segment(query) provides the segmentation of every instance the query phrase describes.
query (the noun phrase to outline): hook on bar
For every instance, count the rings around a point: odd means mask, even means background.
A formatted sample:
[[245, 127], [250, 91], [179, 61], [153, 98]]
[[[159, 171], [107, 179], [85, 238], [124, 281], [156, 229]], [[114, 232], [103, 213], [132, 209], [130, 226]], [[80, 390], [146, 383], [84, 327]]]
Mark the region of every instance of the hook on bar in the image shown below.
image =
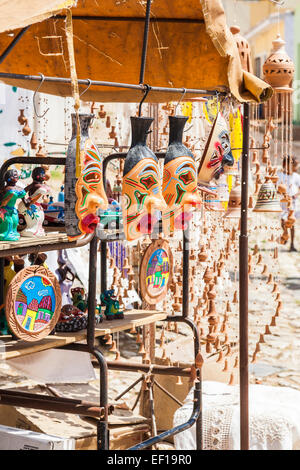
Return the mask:
[[146, 88], [144, 91], [144, 95], [139, 105], [138, 116], [141, 117], [141, 115], [142, 105], [145, 100], [151, 89], [151, 86], [147, 84], [142, 85]]
[[45, 76], [41, 73], [38, 74], [41, 76], [41, 82], [38, 87], [35, 91], [33, 97], [33, 102], [34, 112], [37, 118], [43, 118], [49, 110], [51, 108], [47, 108], [47, 110], [43, 113], [45, 114], [39, 115], [36, 110], [36, 106], [35, 99], [36, 95], [40, 89], [45, 79]]
[[88, 83], [88, 84], [85, 90], [83, 90], [79, 96], [80, 99], [82, 95], [87, 92], [90, 87], [92, 83], [93, 82], [89, 79], [87, 79]]

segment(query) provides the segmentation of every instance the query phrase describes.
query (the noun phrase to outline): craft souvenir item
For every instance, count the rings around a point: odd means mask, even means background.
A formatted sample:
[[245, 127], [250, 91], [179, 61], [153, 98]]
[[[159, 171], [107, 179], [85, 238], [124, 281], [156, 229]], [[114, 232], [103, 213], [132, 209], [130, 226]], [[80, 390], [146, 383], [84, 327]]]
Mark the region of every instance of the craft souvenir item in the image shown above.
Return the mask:
[[123, 311], [120, 311], [120, 307], [119, 302], [114, 294], [114, 290], [112, 288], [111, 290], [107, 290], [103, 293], [100, 295], [101, 305], [106, 306], [105, 310], [104, 314], [105, 314], [107, 320], [121, 319], [125, 318], [124, 317]]
[[201, 197], [197, 189], [197, 176], [196, 163], [192, 152], [182, 143], [183, 131], [188, 118], [184, 116], [169, 116], [170, 129], [169, 144], [165, 157], [162, 190], [164, 199], [168, 206], [168, 210], [163, 212], [163, 225], [164, 233], [174, 232], [175, 229], [183, 229], [191, 217], [193, 209], [201, 207]]
[[132, 142], [124, 164], [122, 195], [122, 209], [124, 230], [127, 241], [135, 240], [146, 234], [152, 233], [154, 226], [158, 219], [156, 211], [161, 211], [166, 208], [166, 204], [162, 196], [158, 161], [155, 155], [146, 145], [146, 140], [148, 131], [153, 121], [153, 118], [141, 117], [131, 117], [132, 135]]
[[231, 190], [229, 199], [228, 208], [225, 214], [226, 219], [227, 218], [240, 218], [241, 214], [241, 188], [240, 184], [238, 184]]
[[0, 241], [15, 241], [19, 240], [20, 236], [17, 230], [18, 223], [19, 221], [18, 212], [15, 206], [17, 200], [25, 197], [26, 193], [24, 189], [17, 186], [18, 178], [19, 180], [18, 172], [15, 170], [10, 170], [6, 172], [4, 178], [5, 182], [5, 186], [0, 195]]
[[102, 158], [96, 146], [89, 137], [88, 131], [91, 121], [94, 116], [90, 114], [79, 114], [80, 126], [80, 155], [79, 162], [76, 162], [77, 122], [75, 114], [72, 114], [72, 137], [68, 147], [65, 177], [65, 219], [66, 231], [69, 238], [78, 238], [85, 234], [94, 232], [99, 221], [99, 217], [96, 215], [98, 209], [106, 209], [108, 204], [104, 188], [102, 176]]
[[218, 178], [224, 171], [224, 166], [233, 166], [234, 162], [234, 159], [231, 152], [230, 139], [226, 121], [219, 111], [215, 120], [212, 128], [202, 157], [200, 163], [198, 171], [198, 182], [201, 184], [207, 184], [214, 178], [218, 179]]
[[22, 269], [13, 279], [9, 286], [6, 298], [5, 307], [5, 312], [9, 328], [17, 337], [25, 341], [31, 342], [40, 340], [50, 334], [54, 328], [60, 315], [61, 305], [61, 294], [59, 284], [56, 278], [52, 272], [42, 266], [34, 266], [36, 265]]
[[84, 312], [86, 312], [88, 305], [87, 303], [85, 291], [83, 287], [77, 287], [71, 289], [71, 293], [73, 305], [77, 307], [79, 309]]
[[173, 261], [172, 253], [168, 241], [159, 239], [150, 244], [145, 251], [141, 264], [139, 278], [142, 299], [151, 305], [156, 304], [161, 301], [166, 297], [169, 288], [172, 281]]
[[21, 237], [41, 237], [45, 235], [43, 227], [44, 217], [44, 212], [42, 206], [42, 201], [43, 197], [49, 194], [50, 189], [45, 182], [45, 170], [41, 167], [36, 167], [32, 172], [32, 176], [33, 182], [28, 186], [25, 189], [29, 197], [26, 202], [22, 201], [17, 208], [19, 212], [24, 218], [26, 225], [25, 229], [21, 233]]
[[261, 188], [260, 188], [258, 196], [255, 207], [252, 212], [280, 212], [282, 211], [275, 186], [270, 180], [266, 179], [266, 182], [262, 184]]
[[[56, 325], [55, 330], [59, 332], [74, 332], [82, 330], [87, 328], [88, 320], [88, 315], [73, 305], [67, 305], [62, 306], [61, 312], [58, 323]], [[95, 324], [97, 325], [103, 321], [102, 313], [95, 315]]]

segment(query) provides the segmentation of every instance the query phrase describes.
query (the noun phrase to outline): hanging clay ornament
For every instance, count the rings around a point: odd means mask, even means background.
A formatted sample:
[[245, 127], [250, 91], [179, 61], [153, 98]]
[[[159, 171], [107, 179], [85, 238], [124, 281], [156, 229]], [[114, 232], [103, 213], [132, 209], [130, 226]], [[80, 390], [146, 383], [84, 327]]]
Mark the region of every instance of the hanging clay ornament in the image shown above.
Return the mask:
[[224, 173], [224, 166], [234, 166], [234, 159], [231, 152], [230, 139], [227, 125], [225, 120], [220, 111], [215, 119], [215, 120], [206, 144], [203, 155], [201, 159], [198, 171], [198, 183], [206, 185], [214, 178], [218, 179], [221, 174]]
[[85, 234], [93, 233], [100, 219], [97, 215], [97, 209], [106, 209], [108, 205], [107, 197], [104, 188], [102, 174], [102, 157], [97, 148], [89, 137], [89, 128], [91, 121], [94, 116], [90, 114], [79, 114], [80, 128], [80, 161], [78, 166], [76, 162], [77, 121], [76, 114], [72, 114], [72, 136], [68, 147], [67, 154], [65, 181], [65, 222], [67, 235], [71, 239], [75, 239], [80, 237]]
[[227, 218], [240, 218], [241, 214], [241, 188], [240, 184], [238, 184], [231, 190], [229, 199], [228, 208], [225, 214], [226, 219]]
[[31, 132], [31, 130], [28, 124], [28, 120], [26, 118], [25, 123], [25, 125], [22, 130], [22, 133], [26, 136], [30, 134]]
[[240, 33], [240, 27], [237, 25], [235, 25], [229, 28], [235, 40], [239, 53], [242, 69], [248, 72], [253, 73], [252, 66], [251, 54], [251, 50], [248, 42]]
[[37, 149], [37, 141], [35, 132], [33, 132], [31, 138], [30, 142], [31, 148], [31, 149], [35, 150], [33, 149]]
[[142, 299], [151, 305], [154, 305], [163, 300], [166, 296], [172, 280], [173, 262], [173, 257], [168, 241], [159, 239], [149, 245], [144, 254], [141, 264], [139, 278]]
[[291, 59], [288, 55], [285, 49], [285, 41], [281, 37], [279, 33], [276, 38], [273, 42], [273, 48], [270, 55], [267, 59], [263, 66], [264, 80], [268, 83], [273, 87], [290, 87], [292, 82], [295, 70], [295, 67]]
[[161, 192], [161, 186], [158, 161], [154, 153], [146, 146], [147, 133], [153, 121], [153, 118], [141, 117], [131, 117], [132, 137], [132, 141], [130, 149], [125, 160], [123, 175], [122, 198], [122, 210], [124, 230], [126, 239], [130, 241], [138, 239], [144, 235], [152, 233], [154, 226], [158, 219], [157, 215], [154, 211], [161, 211], [165, 209], [166, 205]]
[[24, 114], [25, 109], [24, 111], [24, 109], [20, 109], [20, 113], [18, 117], [18, 122], [22, 125], [24, 125], [27, 119], [26, 118]]
[[34, 266], [36, 265], [25, 268], [16, 275], [9, 286], [6, 298], [5, 307], [5, 313], [10, 330], [19, 338], [28, 342], [38, 341], [50, 334], [54, 328], [59, 318], [61, 310], [61, 293], [59, 283], [53, 273], [42, 266]]
[[262, 185], [260, 189], [255, 207], [252, 212], [280, 212], [282, 211], [275, 186], [267, 177], [266, 180]]
[[25, 197], [26, 192], [23, 188], [16, 186], [19, 178], [17, 170], [8, 170], [5, 174], [4, 178], [5, 182], [5, 186], [0, 195], [0, 241], [19, 241], [20, 236], [17, 230], [18, 225], [19, 221], [18, 212], [15, 206], [17, 200]]
[[189, 117], [184, 116], [169, 116], [170, 131], [169, 140], [169, 145], [166, 152], [164, 164], [163, 183], [162, 192], [165, 200], [168, 206], [168, 210], [163, 212], [163, 224], [164, 234], [173, 233], [175, 229], [183, 230], [192, 216], [192, 211], [196, 208], [200, 208], [202, 200], [197, 188], [197, 176], [196, 163], [192, 153], [182, 142], [184, 127]]
[[21, 237], [43, 237], [45, 234], [43, 227], [44, 217], [44, 212], [42, 207], [43, 197], [49, 195], [50, 189], [45, 182], [46, 177], [45, 170], [41, 167], [35, 167], [32, 172], [32, 183], [25, 188], [25, 190], [29, 197], [25, 205], [25, 201], [21, 201], [18, 207], [19, 213], [23, 215], [26, 225], [25, 229], [21, 233]]

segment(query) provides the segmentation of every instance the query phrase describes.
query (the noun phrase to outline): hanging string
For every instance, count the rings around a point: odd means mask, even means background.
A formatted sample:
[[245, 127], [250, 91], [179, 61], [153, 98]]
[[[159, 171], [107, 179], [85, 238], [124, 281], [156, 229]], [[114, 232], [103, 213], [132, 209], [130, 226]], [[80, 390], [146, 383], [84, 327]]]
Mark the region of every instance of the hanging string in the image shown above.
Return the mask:
[[76, 115], [77, 126], [76, 145], [76, 178], [79, 178], [81, 173], [80, 150], [80, 135], [81, 133], [79, 115], [80, 103], [80, 99], [78, 82], [76, 68], [74, 48], [73, 37], [73, 33], [72, 14], [69, 8], [66, 13], [66, 34], [69, 57], [70, 70], [71, 80], [72, 93], [74, 100], [74, 108]]

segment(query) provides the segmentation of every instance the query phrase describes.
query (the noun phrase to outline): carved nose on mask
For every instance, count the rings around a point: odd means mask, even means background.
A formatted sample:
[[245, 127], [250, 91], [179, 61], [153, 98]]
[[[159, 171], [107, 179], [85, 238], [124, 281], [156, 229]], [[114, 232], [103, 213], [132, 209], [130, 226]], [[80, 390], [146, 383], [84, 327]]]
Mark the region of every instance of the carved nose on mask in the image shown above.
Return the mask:
[[228, 153], [228, 154], [223, 157], [222, 161], [222, 165], [225, 166], [225, 165], [229, 166], [233, 166], [234, 164], [234, 158], [231, 152]]
[[155, 210], [155, 209], [161, 211], [166, 208], [167, 208], [167, 206], [163, 198], [158, 196], [153, 195], [149, 197], [145, 203], [146, 208], [148, 212]]

